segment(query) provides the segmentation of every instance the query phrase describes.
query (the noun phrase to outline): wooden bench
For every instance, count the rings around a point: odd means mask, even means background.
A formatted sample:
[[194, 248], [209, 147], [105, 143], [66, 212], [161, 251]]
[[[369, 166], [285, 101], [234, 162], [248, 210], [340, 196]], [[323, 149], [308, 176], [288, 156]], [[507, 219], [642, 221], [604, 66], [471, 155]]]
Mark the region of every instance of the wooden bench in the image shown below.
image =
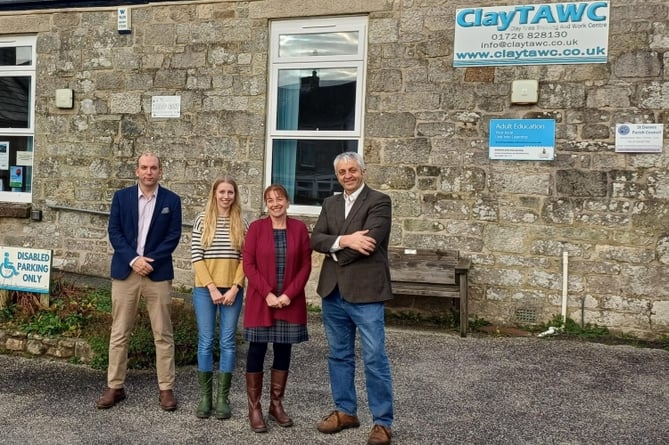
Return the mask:
[[461, 258], [458, 250], [445, 250], [431, 251], [431, 250], [390, 247], [388, 253], [393, 293], [404, 295], [438, 297], [459, 299], [460, 329], [460, 336], [466, 337], [468, 326], [468, 282], [467, 277], [470, 266], [470, 259]]

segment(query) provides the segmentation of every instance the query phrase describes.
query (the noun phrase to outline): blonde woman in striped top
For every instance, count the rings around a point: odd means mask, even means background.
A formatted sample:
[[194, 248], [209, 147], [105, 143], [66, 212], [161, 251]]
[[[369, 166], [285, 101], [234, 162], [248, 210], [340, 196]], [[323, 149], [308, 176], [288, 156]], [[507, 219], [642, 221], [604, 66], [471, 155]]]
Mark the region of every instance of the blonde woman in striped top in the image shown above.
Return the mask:
[[194, 276], [193, 302], [198, 326], [198, 376], [200, 397], [195, 416], [206, 419], [211, 415], [212, 407], [213, 351], [217, 314], [219, 319], [219, 337], [220, 357], [218, 368], [215, 410], [215, 418], [226, 419], [231, 416], [229, 394], [236, 353], [236, 331], [243, 300], [244, 275], [241, 254], [248, 224], [242, 217], [238, 186], [232, 177], [225, 176], [213, 182], [204, 211], [197, 216], [193, 225], [191, 253]]

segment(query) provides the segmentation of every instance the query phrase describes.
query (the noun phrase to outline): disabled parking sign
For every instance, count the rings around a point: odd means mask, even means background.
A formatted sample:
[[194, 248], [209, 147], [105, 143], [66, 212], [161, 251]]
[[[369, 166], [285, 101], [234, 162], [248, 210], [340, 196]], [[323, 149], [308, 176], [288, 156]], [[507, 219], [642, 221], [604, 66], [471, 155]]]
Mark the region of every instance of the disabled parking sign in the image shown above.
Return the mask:
[[19, 248], [0, 246], [0, 289], [15, 290], [28, 292], [45, 293], [49, 293], [50, 285], [50, 275], [52, 263], [52, 251], [50, 250]]

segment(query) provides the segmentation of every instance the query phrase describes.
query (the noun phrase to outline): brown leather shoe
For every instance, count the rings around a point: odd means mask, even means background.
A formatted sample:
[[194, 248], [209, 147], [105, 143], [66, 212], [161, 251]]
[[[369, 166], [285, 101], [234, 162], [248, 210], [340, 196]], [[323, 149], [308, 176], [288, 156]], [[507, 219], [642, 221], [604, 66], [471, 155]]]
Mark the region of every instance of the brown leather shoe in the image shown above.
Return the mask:
[[160, 406], [163, 410], [168, 411], [174, 411], [177, 407], [177, 402], [173, 390], [160, 390], [159, 399]]
[[321, 420], [317, 427], [318, 431], [325, 434], [331, 434], [336, 433], [344, 429], [352, 428], [356, 428], [360, 426], [358, 418], [335, 410]]
[[103, 393], [100, 397], [96, 402], [96, 407], [99, 409], [107, 409], [113, 407], [117, 403], [125, 399], [126, 395], [123, 388], [114, 389], [107, 387]]
[[388, 427], [376, 424], [375, 424], [369, 436], [368, 441], [368, 445], [390, 445], [391, 441], [391, 429]]

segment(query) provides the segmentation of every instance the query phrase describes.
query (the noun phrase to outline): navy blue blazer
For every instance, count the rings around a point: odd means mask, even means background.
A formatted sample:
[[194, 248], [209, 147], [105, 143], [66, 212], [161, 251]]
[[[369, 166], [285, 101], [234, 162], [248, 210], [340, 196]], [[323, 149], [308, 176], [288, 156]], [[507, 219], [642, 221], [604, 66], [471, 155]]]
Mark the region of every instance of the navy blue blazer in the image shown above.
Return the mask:
[[[144, 250], [144, 256], [155, 260], [151, 264], [154, 269], [147, 277], [153, 281], [170, 280], [174, 278], [174, 274], [172, 254], [178, 245], [181, 237], [182, 221], [182, 213], [180, 197], [172, 191], [159, 186], [156, 199], [155, 209], [151, 219]], [[114, 250], [111, 263], [111, 278], [116, 279], [126, 279], [132, 271], [130, 263], [137, 256], [138, 222], [138, 184], [116, 191], [113, 196], [108, 227], [109, 240]]]

